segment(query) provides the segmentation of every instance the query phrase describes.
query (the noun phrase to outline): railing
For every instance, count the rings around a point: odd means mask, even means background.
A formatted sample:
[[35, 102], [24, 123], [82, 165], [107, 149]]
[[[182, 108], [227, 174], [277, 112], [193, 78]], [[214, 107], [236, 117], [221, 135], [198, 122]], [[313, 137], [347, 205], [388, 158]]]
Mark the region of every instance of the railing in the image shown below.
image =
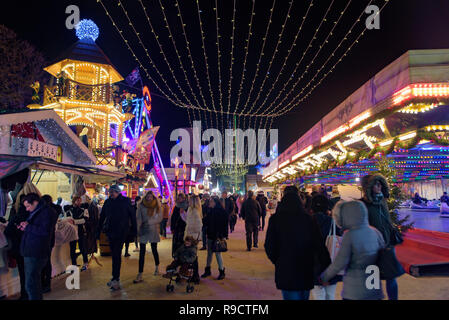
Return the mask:
[[57, 85], [53, 86], [45, 86], [44, 93], [44, 104], [48, 104], [56, 101], [56, 98], [61, 97], [66, 97], [70, 99], [84, 101], [95, 102], [100, 103], [104, 103], [108, 104], [113, 102], [112, 89], [110, 84], [92, 85], [88, 85], [77, 82], [69, 79], [61, 80]]

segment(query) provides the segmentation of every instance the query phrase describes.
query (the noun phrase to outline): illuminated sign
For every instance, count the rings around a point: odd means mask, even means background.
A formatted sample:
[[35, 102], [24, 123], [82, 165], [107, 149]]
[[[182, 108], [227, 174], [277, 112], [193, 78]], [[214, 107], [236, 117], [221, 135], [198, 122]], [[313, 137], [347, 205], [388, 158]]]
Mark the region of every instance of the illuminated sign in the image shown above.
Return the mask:
[[152, 111], [151, 110], [151, 97], [150, 92], [147, 86], [146, 85], [143, 89], [143, 98], [145, 106], [148, 112]]

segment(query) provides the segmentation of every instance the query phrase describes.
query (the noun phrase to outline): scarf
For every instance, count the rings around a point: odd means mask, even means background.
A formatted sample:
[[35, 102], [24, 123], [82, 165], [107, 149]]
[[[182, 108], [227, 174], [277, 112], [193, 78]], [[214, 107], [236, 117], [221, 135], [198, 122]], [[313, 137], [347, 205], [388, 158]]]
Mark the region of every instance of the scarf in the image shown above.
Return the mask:
[[383, 198], [384, 198], [383, 193], [376, 193], [378, 194], [374, 194], [373, 197], [373, 203], [378, 204], [382, 202]]
[[154, 199], [151, 201], [146, 200], [146, 198], [143, 198], [142, 200], [142, 204], [146, 209], [147, 207], [147, 215], [151, 217], [154, 215], [156, 206], [157, 206], [157, 202], [156, 199]]

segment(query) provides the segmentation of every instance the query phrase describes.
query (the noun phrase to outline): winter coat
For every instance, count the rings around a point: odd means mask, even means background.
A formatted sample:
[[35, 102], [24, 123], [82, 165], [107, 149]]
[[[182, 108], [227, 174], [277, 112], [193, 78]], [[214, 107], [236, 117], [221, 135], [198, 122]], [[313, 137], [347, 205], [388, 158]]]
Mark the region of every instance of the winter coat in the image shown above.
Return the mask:
[[129, 232], [134, 235], [137, 233], [135, 210], [132, 207], [130, 199], [120, 194], [116, 199], [110, 198], [107, 199], [104, 204], [101, 211], [99, 226], [109, 239], [120, 240], [124, 242]]
[[51, 239], [55, 229], [54, 216], [54, 211], [51, 209], [41, 200], [35, 210], [31, 213], [27, 219], [28, 224], [24, 231], [21, 243], [20, 253], [23, 257], [48, 258], [51, 252]]
[[245, 224], [250, 224], [259, 225], [259, 218], [262, 214], [262, 210], [260, 206], [259, 202], [251, 198], [249, 198], [242, 204], [241, 213], [241, 217], [245, 220]]
[[293, 212], [283, 209], [284, 199], [278, 206], [275, 214], [270, 217], [264, 246], [268, 257], [275, 266], [275, 281], [277, 289], [293, 291], [310, 290], [314, 287], [314, 282], [317, 273], [316, 269], [319, 268], [320, 272], [326, 268], [330, 263], [330, 256], [325, 246], [318, 226], [311, 216], [301, 211]]
[[267, 199], [264, 195], [258, 195], [256, 198], [256, 202], [257, 200], [261, 208], [261, 215], [264, 216], [266, 215], [267, 209], [268, 200]]
[[227, 238], [228, 236], [229, 215], [226, 213], [224, 209], [217, 206], [213, 208], [210, 208], [205, 219], [205, 224], [207, 232], [207, 238], [210, 240], [216, 240], [219, 238]]
[[197, 258], [197, 246], [193, 245], [189, 247], [187, 247], [183, 244], [176, 250], [174, 254], [174, 258], [182, 263], [194, 263]]
[[98, 227], [99, 219], [99, 210], [97, 205], [93, 201], [88, 208], [88, 217], [85, 223], [86, 237], [86, 241], [85, 248], [87, 254], [91, 254], [96, 253], [98, 249], [97, 244], [96, 237], [96, 231]]
[[[232, 214], [235, 209], [235, 204], [233, 200], [229, 197], [225, 199], [224, 200], [224, 208], [227, 214], [230, 215]], [[220, 198], [220, 201], [223, 205], [223, 198]]]
[[143, 202], [138, 204], [137, 213], [137, 226], [138, 232], [137, 234], [139, 243], [145, 244], [148, 243], [155, 243], [160, 242], [160, 238], [159, 234], [160, 230], [160, 223], [162, 220], [162, 210], [157, 211], [157, 206], [155, 209], [156, 211], [151, 218], [148, 214], [148, 208], [144, 206]]
[[333, 216], [337, 224], [345, 231], [339, 251], [333, 263], [322, 273], [321, 278], [323, 282], [327, 282], [344, 269], [342, 297], [346, 299], [355, 300], [374, 300], [383, 298], [382, 288], [376, 289], [368, 289], [366, 286], [366, 281], [369, 274], [366, 273], [366, 268], [371, 265], [376, 265], [379, 250], [386, 245], [381, 234], [378, 230], [370, 226], [368, 222], [368, 213], [364, 204], [360, 201], [341, 201], [333, 208]]
[[202, 229], [203, 224], [202, 222], [202, 218], [200, 212], [195, 208], [189, 207], [187, 212], [186, 219], [186, 226], [184, 234], [184, 239], [188, 236], [192, 236], [194, 239], [199, 240], [201, 239]]
[[[389, 196], [389, 189], [388, 184], [385, 178], [381, 174], [377, 174], [369, 177], [362, 185], [364, 196], [362, 200], [365, 204], [368, 210], [368, 216], [369, 224], [375, 228], [380, 231], [383, 236], [386, 245], [388, 246], [390, 243], [391, 234], [393, 227], [387, 205], [386, 200]], [[378, 180], [382, 184], [382, 189], [383, 199], [380, 201], [376, 201], [371, 191], [373, 186]]]
[[14, 257], [20, 256], [20, 250], [22, 238], [24, 232], [18, 229], [17, 226], [19, 226], [21, 222], [23, 222], [27, 220], [29, 216], [29, 212], [26, 211], [25, 206], [21, 205], [17, 214], [12, 215], [9, 220], [8, 224], [4, 230], [4, 234], [8, 239], [8, 241], [11, 245], [10, 251]]
[[66, 208], [66, 213], [67, 217], [72, 217], [74, 220], [75, 225], [77, 225], [79, 238], [86, 234], [85, 225], [85, 224], [87, 217], [85, 216], [85, 212], [83, 207], [76, 207], [72, 205], [67, 207]]

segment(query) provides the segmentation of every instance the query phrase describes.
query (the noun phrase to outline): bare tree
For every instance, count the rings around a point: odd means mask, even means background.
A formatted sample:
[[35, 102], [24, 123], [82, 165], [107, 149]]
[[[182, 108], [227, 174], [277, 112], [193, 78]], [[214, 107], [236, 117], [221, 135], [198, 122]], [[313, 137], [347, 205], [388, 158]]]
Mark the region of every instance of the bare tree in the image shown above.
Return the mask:
[[41, 53], [32, 45], [29, 42], [19, 39], [14, 31], [0, 24], [0, 110], [23, 108], [30, 103], [33, 90], [30, 86], [33, 82], [38, 81], [42, 82], [45, 78], [45, 73], [43, 69], [45, 65], [45, 59]]

